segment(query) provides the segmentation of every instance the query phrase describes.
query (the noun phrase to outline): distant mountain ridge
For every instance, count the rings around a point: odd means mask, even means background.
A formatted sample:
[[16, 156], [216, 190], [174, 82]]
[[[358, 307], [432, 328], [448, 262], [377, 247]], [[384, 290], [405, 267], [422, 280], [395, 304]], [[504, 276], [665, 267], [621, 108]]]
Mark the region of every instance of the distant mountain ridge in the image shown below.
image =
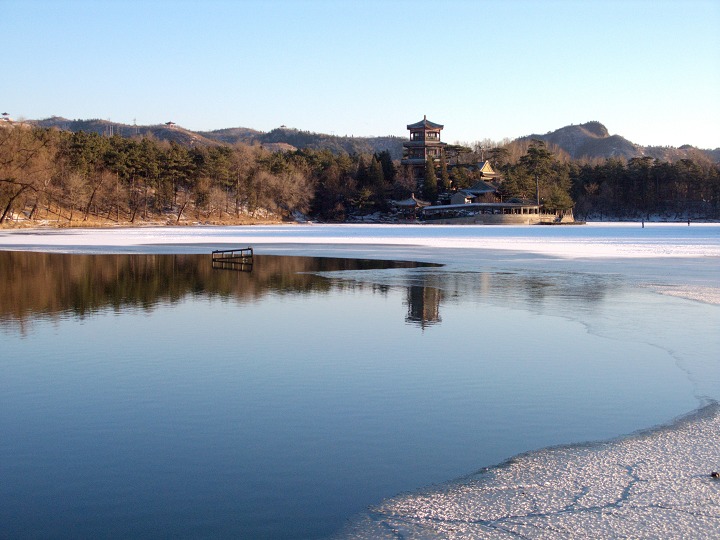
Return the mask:
[[124, 137], [143, 136], [151, 136], [158, 140], [165, 140], [188, 146], [199, 145], [210, 146], [214, 145], [242, 143], [250, 145], [258, 144], [270, 150], [292, 151], [298, 149], [326, 149], [336, 153], [372, 153], [389, 150], [393, 159], [401, 159], [403, 138], [391, 136], [379, 137], [357, 137], [337, 136], [298, 130], [284, 126], [274, 129], [267, 133], [245, 127], [228, 128], [210, 131], [191, 131], [171, 122], [165, 124], [146, 126], [124, 124], [101, 119], [81, 120], [71, 120], [62, 117], [55, 116], [42, 120], [30, 120], [26, 123], [46, 128], [54, 128], [75, 132], [79, 131], [92, 132], [106, 136], [119, 135]]
[[[92, 132], [108, 136], [117, 134], [124, 137], [151, 136], [158, 140], [165, 140], [188, 146], [244, 143], [249, 145], [258, 144], [270, 150], [326, 149], [336, 153], [373, 153], [388, 150], [394, 160], [402, 157], [402, 143], [407, 139], [396, 136], [372, 137], [358, 137], [338, 136], [299, 130], [283, 126], [267, 132], [241, 127], [196, 132], [188, 130], [171, 122], [164, 124], [147, 126], [131, 125], [97, 119], [85, 120], [72, 120], [55, 116], [41, 120], [31, 120], [26, 123], [43, 127], [67, 130]], [[566, 126], [543, 135], [535, 134], [515, 139], [519, 141], [538, 139], [555, 145], [574, 159], [604, 159], [614, 157], [628, 159], [647, 156], [664, 161], [675, 161], [679, 159], [708, 159], [714, 162], [720, 162], [720, 148], [705, 150], [686, 145], [679, 148], [671, 147], [645, 147], [635, 144], [619, 135], [611, 135], [606, 127], [597, 120], [582, 124]]]
[[54, 116], [49, 118], [40, 120], [30, 120], [26, 123], [46, 128], [54, 128], [74, 132], [83, 131], [88, 133], [92, 132], [105, 136], [119, 135], [123, 137], [144, 136], [150, 136], [160, 140], [165, 140], [184, 145], [214, 145], [218, 142], [205, 138], [200, 134], [182, 128], [171, 123], [162, 125], [141, 126], [124, 124], [100, 119], [78, 120], [70, 120], [62, 117]]
[[715, 162], [720, 162], [720, 147], [713, 150], [702, 150], [686, 144], [680, 148], [651, 146], [644, 147], [636, 144], [618, 135], [611, 135], [606, 127], [598, 121], [592, 121], [584, 124], [566, 126], [543, 135], [535, 134], [517, 139], [522, 140], [538, 139], [557, 146], [567, 153], [572, 159], [593, 159], [622, 158], [629, 159], [646, 156], [663, 161], [674, 161], [686, 158], [699, 158], [710, 159]]

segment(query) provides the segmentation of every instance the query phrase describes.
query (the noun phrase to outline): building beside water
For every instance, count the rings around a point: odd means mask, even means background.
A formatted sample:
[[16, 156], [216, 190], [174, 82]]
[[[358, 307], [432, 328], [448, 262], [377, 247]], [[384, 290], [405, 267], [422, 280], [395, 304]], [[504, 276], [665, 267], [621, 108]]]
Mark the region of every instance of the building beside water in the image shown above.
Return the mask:
[[[461, 189], [452, 189], [444, 204], [420, 201], [413, 195], [409, 200], [398, 203], [407, 211], [414, 212], [418, 220], [436, 223], [499, 224], [539, 224], [570, 223], [574, 222], [572, 209], [560, 210], [547, 210], [539, 199], [531, 201], [514, 198], [504, 201], [500, 195], [499, 188], [503, 176], [494, 170], [490, 162], [486, 160], [478, 164], [475, 170], [481, 178], [469, 188]], [[447, 144], [441, 141], [440, 133], [445, 126], [428, 120], [426, 114], [421, 121], [406, 126], [409, 131], [409, 140], [403, 143], [403, 157], [400, 163], [407, 167], [408, 174], [418, 193], [423, 193], [427, 176], [427, 167], [434, 166], [444, 158]]]
[[439, 160], [444, 154], [446, 143], [440, 141], [440, 133], [444, 126], [430, 121], [424, 115], [423, 120], [406, 126], [410, 132], [409, 140], [403, 143], [403, 157], [400, 164], [407, 165], [411, 178], [414, 182], [418, 192], [422, 192], [425, 183], [426, 167], [429, 159], [433, 163]]

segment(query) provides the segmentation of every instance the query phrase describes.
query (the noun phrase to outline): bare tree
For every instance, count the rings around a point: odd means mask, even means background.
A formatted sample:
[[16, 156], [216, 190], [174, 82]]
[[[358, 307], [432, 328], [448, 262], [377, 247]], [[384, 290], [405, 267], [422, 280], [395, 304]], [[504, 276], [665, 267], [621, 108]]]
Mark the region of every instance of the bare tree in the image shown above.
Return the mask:
[[226, 208], [226, 192], [220, 187], [214, 186], [210, 188], [208, 199], [208, 216], [210, 217], [214, 211], [217, 211], [217, 215], [218, 219], [222, 219], [224, 209]]
[[65, 204], [69, 207], [69, 214], [68, 221], [72, 222], [75, 210], [77, 210], [81, 205], [86, 196], [87, 190], [87, 185], [82, 175], [74, 172], [69, 174], [64, 183], [63, 196], [65, 200]]
[[53, 168], [53, 159], [56, 149], [49, 132], [45, 130], [30, 128], [23, 126], [3, 126], [0, 130], [0, 208], [2, 212], [0, 216], [0, 224], [4, 222], [16, 203], [22, 200], [30, 192], [38, 193], [48, 184]]

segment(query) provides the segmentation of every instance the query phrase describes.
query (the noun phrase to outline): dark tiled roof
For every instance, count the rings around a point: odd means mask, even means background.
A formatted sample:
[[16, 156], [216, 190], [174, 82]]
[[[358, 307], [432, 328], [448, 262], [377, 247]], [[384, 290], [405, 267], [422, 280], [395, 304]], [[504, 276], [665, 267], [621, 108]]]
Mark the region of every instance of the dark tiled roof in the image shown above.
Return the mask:
[[471, 187], [464, 190], [469, 193], [476, 195], [484, 193], [489, 193], [496, 192], [497, 188], [481, 180], [480, 180]]
[[424, 116], [423, 120], [413, 124], [407, 125], [407, 130], [414, 129], [420, 129], [424, 128], [429, 129], [443, 129], [444, 126], [430, 121], [425, 118]]
[[427, 206], [431, 203], [429, 203], [416, 198], [413, 193], [410, 198], [403, 200], [399, 201], [395, 201], [395, 205], [406, 207], [418, 207]]

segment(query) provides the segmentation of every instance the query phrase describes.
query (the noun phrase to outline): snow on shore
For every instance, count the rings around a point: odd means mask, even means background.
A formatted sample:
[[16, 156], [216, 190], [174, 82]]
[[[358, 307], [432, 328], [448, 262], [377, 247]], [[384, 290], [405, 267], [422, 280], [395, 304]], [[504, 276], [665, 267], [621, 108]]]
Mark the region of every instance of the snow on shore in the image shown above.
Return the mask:
[[637, 224], [602, 224], [582, 226], [497, 226], [393, 225], [307, 225], [218, 227], [212, 226], [103, 229], [29, 229], [0, 231], [0, 248], [84, 252], [100, 248], [143, 247], [147, 249], [191, 249], [197, 245], [249, 244], [344, 245], [415, 246], [430, 248], [486, 249], [532, 253], [564, 258], [720, 257], [720, 224], [695, 224], [691, 226], [671, 224], [648, 224], [643, 228]]
[[720, 405], [711, 404], [672, 425], [605, 443], [551, 448], [519, 456], [502, 465], [449, 484], [417, 493], [402, 495], [386, 501], [353, 521], [338, 537], [355, 539], [406, 538], [533, 538], [681, 538], [708, 539], [720, 536], [720, 480], [711, 476], [710, 464], [720, 469], [720, 451], [717, 444], [717, 435], [720, 431]]

